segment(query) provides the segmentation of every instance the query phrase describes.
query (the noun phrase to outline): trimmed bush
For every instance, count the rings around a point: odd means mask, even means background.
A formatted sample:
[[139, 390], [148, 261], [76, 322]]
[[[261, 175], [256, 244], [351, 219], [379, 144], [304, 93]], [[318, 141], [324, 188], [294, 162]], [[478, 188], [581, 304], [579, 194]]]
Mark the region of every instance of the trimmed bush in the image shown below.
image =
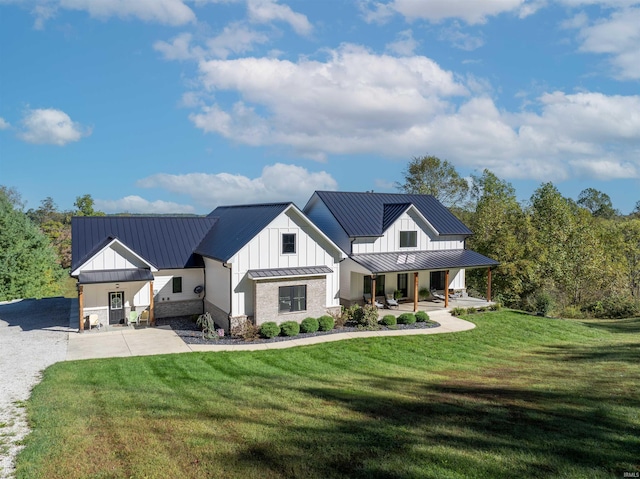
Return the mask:
[[263, 323], [260, 327], [260, 335], [264, 338], [269, 339], [274, 337], [280, 334], [280, 326], [273, 321]]
[[318, 318], [319, 330], [322, 331], [329, 331], [333, 329], [335, 325], [335, 321], [334, 321], [333, 317], [332, 317], [328, 315], [325, 315]]
[[397, 319], [397, 323], [400, 324], [408, 324], [406, 325], [414, 324], [416, 321], [416, 316], [412, 313], [402, 313]]
[[310, 317], [306, 317], [300, 324], [300, 332], [305, 333], [315, 333], [319, 328], [319, 324], [317, 319]]
[[466, 314], [466, 309], [461, 307], [454, 307], [450, 312], [451, 315], [457, 317]]
[[281, 334], [284, 336], [289, 336], [289, 337], [298, 335], [300, 331], [300, 324], [295, 321], [285, 321], [280, 326]]
[[466, 314], [470, 315], [473, 314], [477, 313], [477, 309], [474, 307], [470, 307], [466, 309]]
[[380, 321], [381, 324], [387, 326], [393, 326], [397, 324], [397, 320], [395, 316], [393, 315], [385, 315]]
[[430, 320], [428, 313], [427, 313], [424, 311], [419, 311], [415, 313], [417, 323], [418, 322], [429, 322]]

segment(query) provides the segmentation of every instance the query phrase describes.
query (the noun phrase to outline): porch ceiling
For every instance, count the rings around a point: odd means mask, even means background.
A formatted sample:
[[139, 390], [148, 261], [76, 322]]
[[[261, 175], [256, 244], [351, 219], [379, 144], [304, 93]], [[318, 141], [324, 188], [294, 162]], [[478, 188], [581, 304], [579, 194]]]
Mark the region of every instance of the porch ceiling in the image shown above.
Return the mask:
[[152, 272], [148, 269], [123, 269], [119, 270], [111, 270], [91, 271], [80, 273], [78, 279], [78, 284], [113, 283], [145, 281], [152, 281], [154, 278]]
[[457, 250], [416, 251], [385, 253], [353, 254], [349, 257], [375, 274], [400, 271], [435, 270], [462, 268], [494, 267], [500, 263], [472, 250]]

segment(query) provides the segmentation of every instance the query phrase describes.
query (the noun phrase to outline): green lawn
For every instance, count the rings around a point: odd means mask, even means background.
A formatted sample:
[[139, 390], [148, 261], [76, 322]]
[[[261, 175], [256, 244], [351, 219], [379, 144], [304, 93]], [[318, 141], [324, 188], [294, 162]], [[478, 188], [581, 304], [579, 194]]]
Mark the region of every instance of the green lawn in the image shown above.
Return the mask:
[[33, 431], [18, 459], [17, 478], [264, 478], [378, 478], [623, 477], [624, 472], [640, 472], [640, 319], [602, 322], [560, 321], [504, 311], [470, 316], [478, 328], [467, 332], [442, 335], [362, 339], [285, 350], [244, 353], [204, 353], [60, 363], [50, 367], [27, 405]]

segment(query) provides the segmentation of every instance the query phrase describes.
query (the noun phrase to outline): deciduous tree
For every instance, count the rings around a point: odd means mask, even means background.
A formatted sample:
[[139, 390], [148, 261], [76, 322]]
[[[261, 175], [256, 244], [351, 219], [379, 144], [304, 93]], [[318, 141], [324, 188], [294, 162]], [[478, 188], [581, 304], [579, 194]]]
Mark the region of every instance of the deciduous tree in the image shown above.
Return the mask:
[[446, 206], [458, 205], [466, 200], [469, 190], [469, 186], [467, 180], [461, 177], [452, 164], [445, 160], [444, 161], [434, 156], [425, 156], [421, 157], [414, 157], [409, 163], [404, 173], [404, 183], [396, 185], [405, 193], [422, 194], [429, 194], [434, 196]]

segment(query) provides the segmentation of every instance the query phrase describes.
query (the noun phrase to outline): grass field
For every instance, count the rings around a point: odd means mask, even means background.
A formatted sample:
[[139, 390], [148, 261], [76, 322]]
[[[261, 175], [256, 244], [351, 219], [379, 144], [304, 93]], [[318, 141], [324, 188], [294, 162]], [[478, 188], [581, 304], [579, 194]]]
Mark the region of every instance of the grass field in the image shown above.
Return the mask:
[[17, 478], [292, 478], [403, 478], [624, 477], [624, 473], [640, 472], [640, 320], [586, 322], [545, 319], [506, 311], [470, 316], [477, 329], [457, 334], [361, 339], [276, 351], [188, 354], [59, 363], [48, 369], [27, 405], [33, 431], [18, 459]]

